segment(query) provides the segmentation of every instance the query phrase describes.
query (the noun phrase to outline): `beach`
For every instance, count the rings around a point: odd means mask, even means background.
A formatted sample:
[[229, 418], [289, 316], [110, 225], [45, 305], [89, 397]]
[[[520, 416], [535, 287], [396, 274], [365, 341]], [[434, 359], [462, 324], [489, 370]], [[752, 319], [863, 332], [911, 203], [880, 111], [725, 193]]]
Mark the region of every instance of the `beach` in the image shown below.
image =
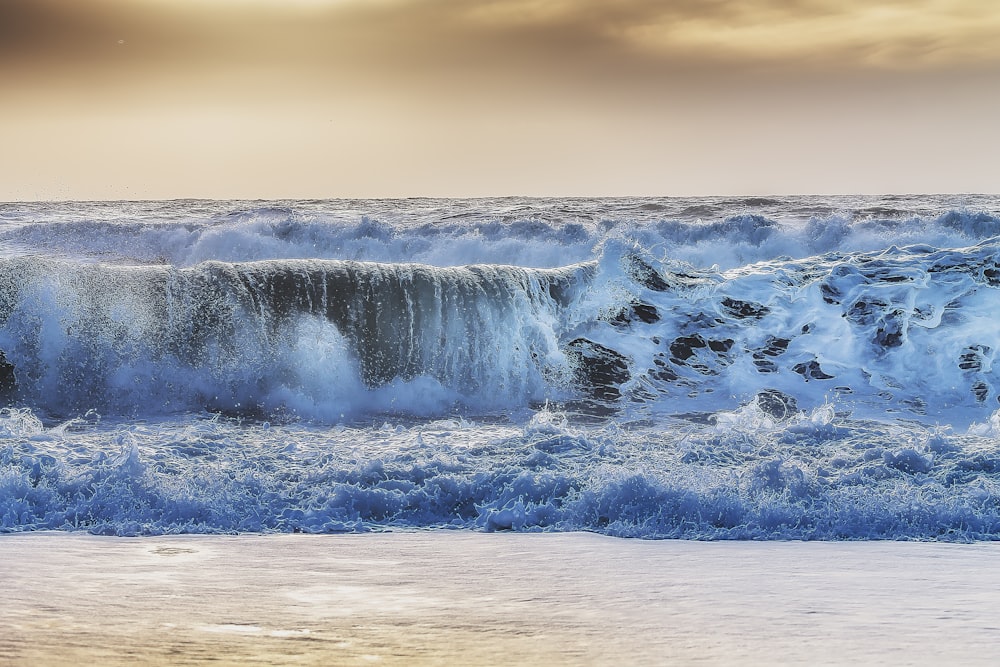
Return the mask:
[[123, 538], [46, 531], [0, 537], [5, 596], [0, 612], [0, 665], [241, 664], [245, 665], [468, 664], [530, 665], [705, 664], [991, 664], [1000, 645], [999, 545], [910, 542], [721, 542], [625, 540], [584, 533], [546, 534], [411, 531], [348, 535], [298, 535], [178, 536]]

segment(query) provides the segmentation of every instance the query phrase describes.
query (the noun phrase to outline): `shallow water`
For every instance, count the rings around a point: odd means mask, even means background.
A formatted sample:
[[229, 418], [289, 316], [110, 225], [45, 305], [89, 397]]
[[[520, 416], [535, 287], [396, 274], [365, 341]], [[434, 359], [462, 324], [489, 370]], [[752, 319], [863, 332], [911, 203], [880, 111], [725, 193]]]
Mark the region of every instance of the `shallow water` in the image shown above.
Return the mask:
[[830, 542], [711, 543], [688, 541], [615, 540], [591, 534], [531, 535], [479, 535], [464, 531], [410, 532], [373, 535], [174, 536], [127, 539], [41, 533], [0, 538], [0, 557], [6, 577], [4, 606], [0, 607], [0, 664], [256, 664], [279, 665], [439, 664], [570, 665], [654, 664], [993, 664], [1000, 635], [996, 621], [1000, 587], [996, 545]]

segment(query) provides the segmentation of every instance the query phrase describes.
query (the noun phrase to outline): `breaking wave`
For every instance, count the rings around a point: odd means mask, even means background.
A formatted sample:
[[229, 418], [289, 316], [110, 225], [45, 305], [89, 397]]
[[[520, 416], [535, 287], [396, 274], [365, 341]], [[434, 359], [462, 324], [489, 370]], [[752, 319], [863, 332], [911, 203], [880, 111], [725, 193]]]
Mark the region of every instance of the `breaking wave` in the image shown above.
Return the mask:
[[423, 527], [488, 530], [587, 530], [628, 537], [719, 539], [1000, 539], [1000, 378], [995, 363], [1000, 345], [1000, 209], [993, 198], [971, 197], [802, 197], [600, 200], [416, 200], [404, 202], [193, 202], [0, 205], [0, 430], [0, 531], [54, 529], [116, 534], [258, 531], [359, 531]]
[[0, 387], [11, 402], [57, 416], [94, 410], [119, 415], [166, 414], [201, 409], [269, 418], [297, 416], [334, 424], [364, 414], [387, 412], [432, 416], [464, 410], [492, 413], [531, 408], [547, 401], [603, 411], [668, 414], [732, 409], [762, 394], [795, 408], [812, 409], [833, 397], [863, 415], [894, 414], [954, 424], [979, 420], [998, 406], [1000, 387], [993, 365], [1000, 343], [994, 315], [1000, 308], [1000, 243], [988, 242], [967, 248], [894, 247], [875, 253], [831, 253], [799, 260], [774, 260], [727, 271], [701, 269], [677, 260], [656, 260], [639, 247], [607, 240], [597, 261], [546, 270], [494, 265], [456, 267], [315, 260], [272, 260], [244, 263], [209, 262], [189, 267], [108, 265], [18, 257], [0, 260]]

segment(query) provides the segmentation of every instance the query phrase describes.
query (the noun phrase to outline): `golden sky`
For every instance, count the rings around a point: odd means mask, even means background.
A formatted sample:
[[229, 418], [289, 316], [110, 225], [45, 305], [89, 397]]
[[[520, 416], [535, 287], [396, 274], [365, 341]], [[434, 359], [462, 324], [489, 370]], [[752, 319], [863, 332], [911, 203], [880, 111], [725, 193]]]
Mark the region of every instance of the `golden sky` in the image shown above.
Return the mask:
[[0, 0], [0, 200], [65, 199], [377, 197], [535, 195], [569, 196], [1000, 191], [1000, 8], [992, 0]]

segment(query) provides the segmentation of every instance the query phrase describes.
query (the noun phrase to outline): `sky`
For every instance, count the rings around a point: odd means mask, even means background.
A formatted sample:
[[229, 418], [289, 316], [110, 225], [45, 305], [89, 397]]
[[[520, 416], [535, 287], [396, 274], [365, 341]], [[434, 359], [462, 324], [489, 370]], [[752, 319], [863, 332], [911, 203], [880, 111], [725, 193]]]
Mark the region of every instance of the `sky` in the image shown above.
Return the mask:
[[1000, 192], [1000, 13], [994, 0], [86, 0], [0, 0], [0, 201], [90, 199], [582, 196]]

